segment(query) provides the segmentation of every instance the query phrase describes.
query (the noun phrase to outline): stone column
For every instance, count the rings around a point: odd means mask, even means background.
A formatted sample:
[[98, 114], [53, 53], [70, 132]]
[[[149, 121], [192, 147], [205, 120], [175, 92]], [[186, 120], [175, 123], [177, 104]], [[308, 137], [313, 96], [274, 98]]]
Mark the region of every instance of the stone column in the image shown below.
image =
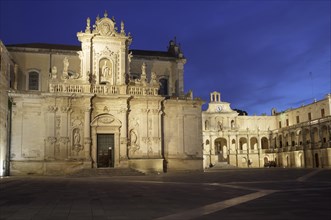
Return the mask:
[[60, 159], [64, 159], [68, 158], [68, 144], [70, 140], [69, 136], [70, 132], [68, 132], [68, 121], [69, 123], [68, 117], [68, 113], [70, 113], [71, 109], [71, 108], [67, 106], [63, 106], [62, 108], [61, 106], [61, 111], [60, 124], [61, 122], [60, 131], [60, 141], [59, 139], [60, 149], [59, 157]]
[[48, 123], [46, 123], [46, 139], [45, 154], [45, 158], [46, 160], [49, 159], [53, 160], [55, 156], [55, 146], [57, 139], [55, 136], [55, 114], [57, 110], [57, 107], [52, 105], [49, 105], [47, 109], [46, 118]]
[[91, 153], [90, 155], [91, 149], [91, 138], [90, 133], [91, 135], [90, 127], [90, 123], [91, 123], [90, 119], [91, 109], [92, 108], [89, 107], [85, 108], [84, 119], [84, 156], [86, 160], [91, 160]]

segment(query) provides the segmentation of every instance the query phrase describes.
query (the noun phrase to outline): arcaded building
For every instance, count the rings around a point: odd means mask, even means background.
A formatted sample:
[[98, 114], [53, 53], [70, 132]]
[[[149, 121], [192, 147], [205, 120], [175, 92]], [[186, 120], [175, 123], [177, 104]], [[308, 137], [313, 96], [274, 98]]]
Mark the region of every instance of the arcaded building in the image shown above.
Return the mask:
[[193, 100], [192, 94], [184, 94], [184, 86], [183, 77], [186, 60], [176, 42], [170, 40], [167, 51], [129, 50], [132, 38], [125, 30], [123, 21], [117, 29], [114, 19], [105, 14], [103, 18], [97, 17], [93, 25], [88, 17], [86, 21], [85, 31], [76, 33], [81, 46], [34, 44], [7, 45], [7, 49], [16, 64], [14, 82], [17, 86], [10, 89], [8, 94], [12, 104], [10, 154], [10, 175], [39, 174], [54, 175], [71, 173], [86, 168], [118, 167], [157, 172], [177, 170], [203, 170], [201, 120], [201, 100]]
[[254, 116], [240, 115], [230, 107], [230, 103], [221, 101], [221, 96], [219, 92], [213, 92], [210, 96], [210, 101], [208, 105], [208, 109], [202, 113], [203, 127], [204, 153], [204, 168], [216, 166], [253, 167], [263, 167], [270, 164], [280, 167], [293, 167], [297, 168], [302, 167], [331, 167], [331, 98], [330, 94], [320, 101], [315, 101], [308, 105], [280, 112], [273, 108], [271, 116]]
[[331, 96], [327, 95], [324, 99], [299, 108], [278, 112], [273, 108], [271, 116], [254, 116], [240, 115], [230, 107], [230, 103], [222, 101], [220, 93], [216, 92], [211, 93], [209, 105], [206, 111], [201, 110], [203, 101], [193, 97], [192, 91], [184, 95], [184, 68], [187, 59], [175, 41], [170, 41], [166, 51], [151, 51], [130, 49], [132, 38], [126, 31], [123, 21], [117, 26], [115, 20], [105, 13], [102, 19], [98, 16], [93, 22], [87, 17], [85, 30], [76, 34], [81, 46], [42, 44], [31, 44], [5, 45], [1, 43], [0, 82], [0, 167], [1, 175], [60, 175], [69, 174], [84, 169], [111, 168], [130, 168], [146, 172], [169, 172], [181, 170], [190, 170], [201, 171], [213, 166], [254, 167], [263, 167], [271, 163], [280, 167], [331, 167]]

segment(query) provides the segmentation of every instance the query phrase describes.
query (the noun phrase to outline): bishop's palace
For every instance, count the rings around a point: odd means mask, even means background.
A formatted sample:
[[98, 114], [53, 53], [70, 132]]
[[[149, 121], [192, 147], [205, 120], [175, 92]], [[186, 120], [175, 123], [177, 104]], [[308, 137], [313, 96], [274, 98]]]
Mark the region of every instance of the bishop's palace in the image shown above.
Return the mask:
[[65, 175], [85, 169], [110, 168], [127, 168], [147, 172], [202, 171], [216, 166], [225, 167], [256, 168], [270, 166], [299, 168], [308, 167], [331, 168], [331, 98], [330, 93], [323, 99], [301, 107], [280, 112], [273, 109], [271, 116], [254, 116], [240, 115], [230, 107], [230, 103], [222, 101], [219, 92], [211, 92], [209, 105], [207, 111], [202, 111], [203, 100], [193, 97], [192, 91], [184, 95], [184, 83], [183, 76], [186, 59], [176, 42], [170, 40], [167, 51], [157, 51], [135, 50], [129, 48], [133, 38], [125, 30], [123, 21], [117, 28], [114, 20], [105, 13], [101, 19], [98, 15], [93, 26], [87, 18], [85, 31], [76, 33], [81, 46], [34, 44], [4, 45], [1, 41], [0, 84], [1, 98], [0, 113], [0, 176], [9, 175]]

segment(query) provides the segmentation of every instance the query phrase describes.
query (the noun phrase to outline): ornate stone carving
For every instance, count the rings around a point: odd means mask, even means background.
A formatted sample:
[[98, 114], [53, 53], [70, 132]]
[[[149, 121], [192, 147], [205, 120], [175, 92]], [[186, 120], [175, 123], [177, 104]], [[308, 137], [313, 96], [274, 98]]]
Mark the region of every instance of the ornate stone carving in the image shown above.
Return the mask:
[[104, 106], [103, 111], [105, 112], [109, 112], [110, 110], [108, 106]]
[[110, 83], [112, 78], [112, 63], [107, 59], [101, 59], [99, 63], [99, 69], [100, 83]]
[[57, 67], [55, 66], [53, 66], [51, 72], [51, 77], [52, 79], [56, 79], [57, 77]]
[[68, 79], [69, 77], [68, 72], [69, 62], [67, 57], [65, 57], [63, 61], [63, 72], [62, 79]]
[[101, 118], [100, 117], [99, 122], [106, 124], [110, 124], [116, 119], [108, 117], [103, 117], [105, 118]]
[[157, 76], [155, 72], [151, 72], [151, 77], [150, 84], [153, 86], [158, 86], [159, 84], [158, 79], [157, 81]]
[[59, 129], [61, 125], [61, 118], [62, 117], [58, 116], [56, 118], [56, 128]]
[[48, 106], [48, 110], [47, 108], [48, 112], [50, 112], [55, 113], [58, 109], [58, 107], [56, 106]]
[[153, 154], [153, 150], [152, 147], [149, 147], [148, 152], [148, 154]]
[[82, 150], [84, 149], [84, 147], [81, 143], [81, 137], [80, 130], [79, 128], [75, 128], [73, 131], [73, 142], [72, 149], [77, 153]]
[[82, 119], [81, 119], [78, 117], [74, 118], [76, 119], [72, 119], [71, 124], [72, 127], [79, 127], [83, 126], [83, 124]]
[[146, 70], [146, 66], [145, 62], [144, 62], [141, 67], [141, 76], [140, 80], [143, 86], [145, 86], [147, 83], [147, 77]]
[[152, 138], [148, 137], [142, 137], [142, 141], [146, 144], [151, 144], [152, 142]]
[[59, 142], [63, 144], [67, 144], [70, 140], [69, 137], [60, 137], [59, 140]]
[[128, 148], [130, 152], [131, 153], [133, 154], [140, 149], [140, 147], [138, 141], [138, 134], [136, 130], [135, 129], [131, 129], [129, 133]]
[[161, 138], [159, 137], [153, 137], [152, 139], [155, 144], [157, 144], [161, 142]]
[[123, 21], [121, 21], [121, 28], [120, 33], [124, 35], [125, 35], [125, 33], [124, 26], [125, 26]]
[[90, 19], [89, 16], [86, 21], [86, 26], [85, 33], [91, 33]]
[[51, 137], [51, 136], [47, 138], [47, 140], [48, 144], [52, 144], [56, 143], [57, 139], [56, 137]]
[[63, 106], [62, 108], [61, 106], [61, 111], [62, 113], [66, 113], [70, 111], [71, 109], [71, 108], [67, 106]]

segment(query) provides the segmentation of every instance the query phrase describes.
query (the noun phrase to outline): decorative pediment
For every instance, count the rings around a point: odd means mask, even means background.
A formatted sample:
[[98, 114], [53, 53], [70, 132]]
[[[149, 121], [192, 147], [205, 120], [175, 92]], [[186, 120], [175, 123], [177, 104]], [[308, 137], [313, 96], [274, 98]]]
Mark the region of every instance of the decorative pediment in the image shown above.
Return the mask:
[[109, 36], [116, 31], [115, 27], [115, 23], [114, 19], [112, 19], [108, 18], [108, 14], [109, 13], [105, 12], [104, 17], [100, 19], [98, 18], [97, 18], [95, 26], [95, 30], [102, 36]]
[[95, 117], [91, 123], [91, 126], [106, 126], [117, 127], [121, 127], [122, 125], [121, 121], [116, 118], [112, 115], [107, 113], [108, 114], [102, 114]]

